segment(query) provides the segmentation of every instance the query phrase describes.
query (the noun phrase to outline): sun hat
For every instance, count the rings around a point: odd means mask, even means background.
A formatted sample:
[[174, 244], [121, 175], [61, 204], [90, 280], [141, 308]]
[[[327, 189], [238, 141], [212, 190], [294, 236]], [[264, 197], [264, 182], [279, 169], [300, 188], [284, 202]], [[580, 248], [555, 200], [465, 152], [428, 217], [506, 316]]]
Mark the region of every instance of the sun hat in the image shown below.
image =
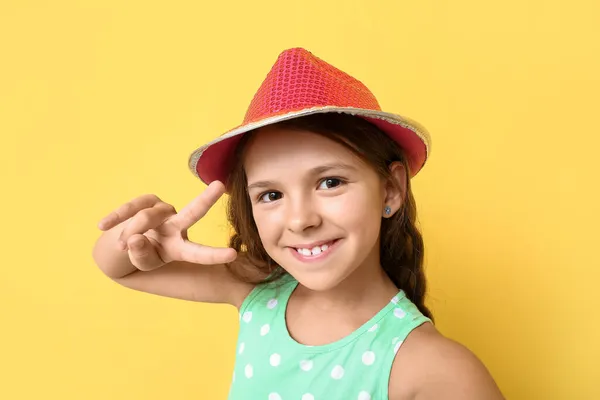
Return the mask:
[[320, 113], [343, 113], [362, 118], [372, 123], [398, 143], [407, 157], [411, 178], [415, 176], [423, 167], [431, 151], [431, 139], [425, 128], [418, 123], [407, 118], [393, 113], [383, 112], [374, 95], [363, 83], [339, 69], [317, 57], [304, 48], [293, 48], [282, 51], [251, 101], [241, 124], [195, 150], [189, 156], [188, 165], [193, 174], [206, 184], [216, 180], [226, 183], [229, 172], [232, 166], [236, 146], [244, 133], [289, 119]]

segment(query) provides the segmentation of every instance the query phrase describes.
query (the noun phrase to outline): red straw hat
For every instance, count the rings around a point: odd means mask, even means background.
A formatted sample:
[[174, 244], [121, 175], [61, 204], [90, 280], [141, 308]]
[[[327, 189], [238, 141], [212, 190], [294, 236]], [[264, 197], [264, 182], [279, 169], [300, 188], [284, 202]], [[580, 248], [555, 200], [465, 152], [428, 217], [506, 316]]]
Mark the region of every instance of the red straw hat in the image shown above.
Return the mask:
[[411, 177], [415, 176], [424, 165], [431, 148], [429, 135], [424, 127], [404, 117], [382, 111], [375, 97], [367, 87], [356, 79], [301, 48], [293, 48], [282, 52], [256, 93], [246, 113], [243, 123], [214, 140], [195, 150], [189, 157], [189, 169], [206, 184], [216, 180], [225, 183], [232, 164], [235, 148], [243, 134], [252, 130], [286, 120], [312, 114], [333, 112], [349, 114], [368, 120], [379, 128], [399, 144], [407, 156]]

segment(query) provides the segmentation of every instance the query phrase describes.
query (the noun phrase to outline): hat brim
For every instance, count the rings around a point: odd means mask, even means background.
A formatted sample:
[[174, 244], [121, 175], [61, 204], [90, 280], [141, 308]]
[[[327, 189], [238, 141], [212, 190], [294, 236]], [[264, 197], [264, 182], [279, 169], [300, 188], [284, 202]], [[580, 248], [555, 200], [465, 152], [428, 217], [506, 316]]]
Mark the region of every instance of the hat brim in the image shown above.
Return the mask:
[[193, 151], [189, 157], [188, 166], [192, 173], [207, 185], [216, 180], [226, 183], [227, 177], [232, 166], [232, 156], [239, 141], [244, 133], [283, 121], [313, 114], [324, 113], [341, 113], [348, 114], [363, 118], [371, 122], [397, 142], [407, 155], [411, 178], [415, 176], [424, 166], [431, 152], [431, 141], [430, 136], [426, 129], [418, 123], [400, 115], [380, 111], [348, 107], [315, 107], [273, 116], [239, 126]]

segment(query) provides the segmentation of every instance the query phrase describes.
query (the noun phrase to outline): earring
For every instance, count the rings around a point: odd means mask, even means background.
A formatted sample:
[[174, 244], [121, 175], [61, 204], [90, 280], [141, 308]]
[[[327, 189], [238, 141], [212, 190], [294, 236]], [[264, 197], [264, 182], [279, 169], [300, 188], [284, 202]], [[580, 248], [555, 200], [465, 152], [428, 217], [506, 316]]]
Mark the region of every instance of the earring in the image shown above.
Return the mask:
[[386, 205], [384, 209], [384, 211], [386, 215], [390, 215], [392, 210], [391, 211], [391, 207]]

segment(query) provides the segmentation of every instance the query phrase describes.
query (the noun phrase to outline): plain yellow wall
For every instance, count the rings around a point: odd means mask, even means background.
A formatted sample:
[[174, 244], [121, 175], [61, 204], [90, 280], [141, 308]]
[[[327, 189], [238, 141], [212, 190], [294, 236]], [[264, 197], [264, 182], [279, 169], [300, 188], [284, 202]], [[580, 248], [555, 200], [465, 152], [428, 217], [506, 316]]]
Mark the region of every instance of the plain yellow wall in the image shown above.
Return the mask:
[[[397, 1], [248, 1], [226, 2], [178, 1], [6, 1], [0, 2], [0, 169], [2, 188], [0, 307], [0, 399], [225, 399], [233, 365], [237, 323], [236, 311], [228, 307], [188, 303], [125, 290], [102, 276], [90, 258], [98, 219], [125, 200], [150, 191], [181, 208], [204, 188], [187, 169], [187, 155], [198, 145], [239, 123], [250, 99], [281, 50], [299, 45], [361, 79], [376, 93], [384, 109], [416, 118], [431, 130], [434, 146], [429, 164], [413, 182], [426, 244], [430, 299], [441, 331], [467, 345], [484, 361], [509, 399], [600, 399], [599, 293], [600, 161], [600, 4], [596, 1]], [[224, 245], [227, 233], [222, 204], [191, 232], [191, 238], [212, 245]]]

